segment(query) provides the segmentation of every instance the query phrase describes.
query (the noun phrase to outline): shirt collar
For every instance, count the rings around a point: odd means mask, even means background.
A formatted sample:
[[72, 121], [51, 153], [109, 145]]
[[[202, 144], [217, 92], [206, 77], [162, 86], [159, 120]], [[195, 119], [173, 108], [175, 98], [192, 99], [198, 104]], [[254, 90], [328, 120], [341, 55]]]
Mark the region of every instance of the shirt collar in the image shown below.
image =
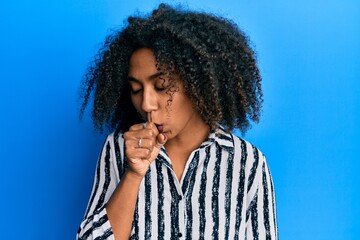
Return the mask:
[[[200, 149], [208, 147], [212, 145], [213, 144], [217, 144], [223, 149], [229, 152], [230, 153], [234, 153], [234, 146], [233, 135], [230, 133], [225, 131], [225, 130], [220, 124], [217, 129], [215, 131], [211, 132], [208, 138], [202, 143], [198, 149]], [[160, 149], [160, 153], [157, 158], [157, 160], [163, 163], [171, 169], [172, 169], [172, 166], [169, 158], [164, 147], [164, 146]]]
[[230, 152], [233, 152], [234, 148], [233, 135], [230, 133], [225, 131], [225, 130], [220, 124], [217, 129], [215, 131], [211, 132], [208, 138], [201, 144], [199, 148], [203, 148], [211, 145], [212, 144], [216, 143], [222, 148]]

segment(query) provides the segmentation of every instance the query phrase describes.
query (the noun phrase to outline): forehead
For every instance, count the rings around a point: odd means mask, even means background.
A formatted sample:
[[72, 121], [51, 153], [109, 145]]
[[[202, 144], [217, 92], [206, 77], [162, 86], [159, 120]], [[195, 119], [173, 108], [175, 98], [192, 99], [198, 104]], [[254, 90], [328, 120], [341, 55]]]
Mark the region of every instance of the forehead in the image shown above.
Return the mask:
[[151, 82], [155, 79], [159, 79], [171, 82], [171, 86], [176, 87], [182, 87], [184, 83], [178, 74], [174, 71], [165, 71], [159, 70], [155, 55], [152, 49], [148, 48], [139, 48], [133, 52], [130, 58], [129, 64], [128, 75], [128, 81], [133, 82], [140, 82], [144, 83], [149, 81]]
[[156, 61], [154, 53], [151, 49], [145, 48], [140, 48], [133, 52], [133, 53], [130, 58], [128, 73], [128, 75], [137, 78], [142, 78], [150, 76], [157, 73], [158, 71], [156, 67]]

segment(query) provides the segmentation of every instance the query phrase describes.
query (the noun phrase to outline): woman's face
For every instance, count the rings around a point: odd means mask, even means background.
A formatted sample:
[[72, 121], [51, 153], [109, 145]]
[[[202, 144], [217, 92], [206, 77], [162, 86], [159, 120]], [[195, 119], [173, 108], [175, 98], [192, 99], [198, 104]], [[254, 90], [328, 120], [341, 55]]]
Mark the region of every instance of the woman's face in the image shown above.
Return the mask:
[[155, 123], [160, 133], [165, 134], [168, 139], [180, 138], [187, 135], [196, 134], [198, 128], [203, 128], [206, 124], [202, 119], [200, 115], [193, 107], [192, 103], [185, 93], [182, 81], [175, 75], [171, 81], [167, 75], [158, 71], [156, 67], [156, 60], [153, 51], [147, 48], [140, 48], [133, 53], [130, 59], [128, 75], [128, 79], [131, 90], [131, 99], [134, 106], [139, 113], [146, 119], [149, 112], [151, 117], [151, 121]]

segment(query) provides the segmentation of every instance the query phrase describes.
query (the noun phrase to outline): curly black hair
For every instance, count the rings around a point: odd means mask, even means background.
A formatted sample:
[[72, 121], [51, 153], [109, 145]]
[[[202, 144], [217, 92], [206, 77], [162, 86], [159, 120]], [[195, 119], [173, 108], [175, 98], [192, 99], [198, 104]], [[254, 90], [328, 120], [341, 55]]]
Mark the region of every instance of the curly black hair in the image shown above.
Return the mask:
[[261, 111], [262, 101], [261, 77], [257, 66], [255, 53], [250, 46], [248, 37], [230, 20], [207, 13], [191, 11], [160, 4], [149, 16], [143, 16], [129, 17], [127, 25], [121, 30], [108, 36], [103, 46], [85, 74], [82, 87], [82, 96], [83, 102], [80, 111], [82, 116], [91, 97], [93, 97], [93, 107], [92, 116], [95, 128], [102, 131], [104, 124], [111, 131], [118, 129], [126, 132], [130, 126], [143, 120], [132, 105], [127, 75], [130, 57], [135, 50], [143, 47], [152, 49], [155, 55], [158, 70], [170, 74], [177, 74], [183, 82], [186, 93], [193, 103], [195, 108], [213, 131], [220, 124], [229, 131], [235, 128], [241, 130], [244, 134], [250, 125], [250, 121], [258, 122]]

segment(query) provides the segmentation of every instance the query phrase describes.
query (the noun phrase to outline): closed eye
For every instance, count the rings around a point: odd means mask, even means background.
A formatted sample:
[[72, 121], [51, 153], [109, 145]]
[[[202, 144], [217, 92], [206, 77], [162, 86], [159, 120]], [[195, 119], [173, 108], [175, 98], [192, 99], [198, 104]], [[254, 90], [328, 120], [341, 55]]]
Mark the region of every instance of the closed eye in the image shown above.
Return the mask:
[[134, 95], [139, 93], [143, 90], [141, 89], [135, 90], [131, 89], [131, 94], [132, 94]]
[[163, 87], [156, 87], [155, 85], [155, 90], [159, 92], [163, 91], [166, 89]]
[[128, 78], [128, 82], [130, 89], [131, 94], [136, 94], [140, 92], [141, 90], [142, 92], [142, 85], [138, 80], [134, 78], [129, 76]]

